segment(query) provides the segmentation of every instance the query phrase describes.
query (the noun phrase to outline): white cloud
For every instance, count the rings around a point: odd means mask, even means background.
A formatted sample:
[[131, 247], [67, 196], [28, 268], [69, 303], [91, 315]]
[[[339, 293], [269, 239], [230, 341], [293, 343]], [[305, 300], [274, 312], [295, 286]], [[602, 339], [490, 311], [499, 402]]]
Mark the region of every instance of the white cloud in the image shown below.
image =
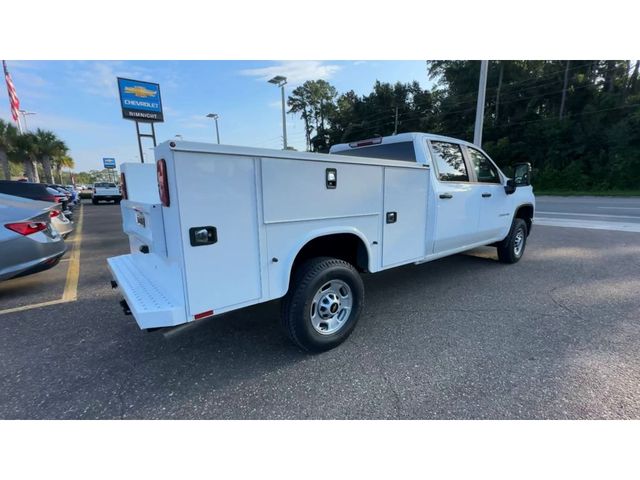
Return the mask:
[[149, 73], [147, 69], [137, 66], [132, 68], [131, 64], [126, 65], [121, 61], [94, 61], [90, 62], [73, 62], [74, 67], [71, 73], [75, 82], [79, 83], [82, 89], [90, 94], [110, 98], [118, 99], [117, 77], [134, 78], [138, 80], [152, 81], [152, 77]]
[[288, 84], [299, 84], [309, 80], [314, 80], [321, 79], [328, 80], [343, 67], [335, 64], [328, 64], [321, 61], [283, 61], [267, 67], [241, 70], [239, 74], [255, 77], [261, 81], [266, 81], [277, 75], [281, 75], [287, 77]]

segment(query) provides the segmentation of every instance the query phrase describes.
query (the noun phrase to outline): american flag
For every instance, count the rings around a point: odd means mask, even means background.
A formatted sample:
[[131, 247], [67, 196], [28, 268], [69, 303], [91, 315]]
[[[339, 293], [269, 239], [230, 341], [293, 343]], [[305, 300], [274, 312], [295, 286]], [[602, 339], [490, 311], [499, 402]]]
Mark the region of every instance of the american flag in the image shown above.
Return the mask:
[[10, 102], [12, 116], [14, 121], [19, 122], [19, 113], [20, 105], [15, 88], [12, 81], [6, 65], [6, 61], [3, 60], [3, 66], [5, 78], [7, 86], [8, 94]]

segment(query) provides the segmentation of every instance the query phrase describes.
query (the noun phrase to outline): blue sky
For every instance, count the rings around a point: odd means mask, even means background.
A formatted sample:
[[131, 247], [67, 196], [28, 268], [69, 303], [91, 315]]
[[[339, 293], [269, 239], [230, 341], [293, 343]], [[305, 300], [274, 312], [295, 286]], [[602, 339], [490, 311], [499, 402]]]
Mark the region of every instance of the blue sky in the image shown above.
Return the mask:
[[[213, 142], [215, 138], [213, 121], [204, 116], [210, 112], [218, 113], [221, 143], [281, 149], [282, 135], [279, 89], [265, 81], [277, 74], [288, 77], [287, 93], [306, 80], [326, 79], [341, 93], [352, 89], [359, 94], [369, 93], [375, 81], [406, 82], [417, 80], [424, 88], [429, 85], [424, 61], [7, 61], [23, 109], [37, 113], [27, 117], [28, 129], [42, 128], [54, 131], [68, 144], [78, 170], [100, 169], [102, 157], [115, 157], [118, 163], [139, 161], [134, 122], [121, 118], [116, 81], [117, 76], [160, 83], [165, 121], [155, 125], [158, 143], [180, 134], [186, 140]], [[302, 123], [297, 116], [287, 115], [288, 143], [298, 149], [304, 149], [304, 133]], [[11, 120], [6, 89], [0, 93], [0, 118]], [[148, 160], [152, 160], [151, 140], [143, 145]]]

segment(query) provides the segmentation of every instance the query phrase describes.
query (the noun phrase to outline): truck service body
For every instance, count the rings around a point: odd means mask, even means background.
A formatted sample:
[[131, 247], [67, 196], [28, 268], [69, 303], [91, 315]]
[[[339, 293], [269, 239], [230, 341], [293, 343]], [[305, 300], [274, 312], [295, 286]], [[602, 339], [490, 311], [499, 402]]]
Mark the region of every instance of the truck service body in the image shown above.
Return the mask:
[[142, 330], [169, 327], [283, 297], [283, 323], [288, 334], [300, 347], [313, 351], [329, 349], [347, 338], [363, 306], [364, 292], [358, 272], [373, 273], [405, 264], [425, 262], [484, 245], [497, 245], [501, 260], [513, 264], [521, 258], [533, 218], [534, 196], [527, 177], [517, 188], [477, 146], [459, 140], [422, 133], [410, 133], [333, 146], [329, 155], [177, 141], [164, 142], [155, 149], [156, 166], [123, 164], [122, 225], [130, 240], [130, 253], [108, 259], [109, 268], [131, 312]]

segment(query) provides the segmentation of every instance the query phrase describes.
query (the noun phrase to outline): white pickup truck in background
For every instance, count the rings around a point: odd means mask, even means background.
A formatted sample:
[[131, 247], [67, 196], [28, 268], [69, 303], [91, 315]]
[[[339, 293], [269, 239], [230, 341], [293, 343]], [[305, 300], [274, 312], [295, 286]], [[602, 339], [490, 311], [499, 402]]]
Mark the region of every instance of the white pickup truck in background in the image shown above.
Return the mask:
[[171, 327], [282, 297], [282, 320], [285, 331], [297, 345], [308, 351], [325, 351], [343, 342], [355, 326], [364, 306], [364, 288], [360, 275], [412, 263], [421, 263], [485, 245], [496, 246], [500, 262], [515, 263], [522, 257], [531, 228], [535, 202], [531, 186], [529, 164], [515, 166], [515, 180], [507, 178], [481, 149], [462, 140], [421, 133], [407, 133], [334, 146], [328, 155], [176, 141], [164, 142], [155, 149], [156, 166], [123, 164], [123, 227], [129, 237], [131, 253], [107, 259], [114, 281], [123, 293], [125, 312], [131, 312], [142, 329]]
[[97, 204], [101, 201], [112, 201], [117, 204], [119, 204], [121, 200], [122, 196], [119, 187], [115, 183], [107, 182], [98, 182], [93, 184], [92, 196], [91, 196], [93, 204]]

